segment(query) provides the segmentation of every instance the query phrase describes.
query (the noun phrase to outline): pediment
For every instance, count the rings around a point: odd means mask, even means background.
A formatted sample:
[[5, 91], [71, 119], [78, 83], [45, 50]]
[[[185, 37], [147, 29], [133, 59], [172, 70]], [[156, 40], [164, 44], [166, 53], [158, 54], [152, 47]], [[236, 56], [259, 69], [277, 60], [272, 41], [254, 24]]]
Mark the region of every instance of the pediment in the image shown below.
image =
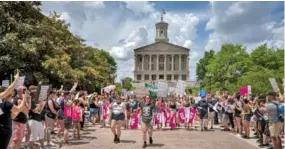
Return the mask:
[[152, 44], [147, 45], [133, 50], [136, 52], [149, 52], [154, 51], [169, 52], [173, 51], [174, 52], [189, 52], [190, 50], [190, 49], [176, 45], [166, 42], [162, 42], [162, 41], [160, 42], [156, 42]]

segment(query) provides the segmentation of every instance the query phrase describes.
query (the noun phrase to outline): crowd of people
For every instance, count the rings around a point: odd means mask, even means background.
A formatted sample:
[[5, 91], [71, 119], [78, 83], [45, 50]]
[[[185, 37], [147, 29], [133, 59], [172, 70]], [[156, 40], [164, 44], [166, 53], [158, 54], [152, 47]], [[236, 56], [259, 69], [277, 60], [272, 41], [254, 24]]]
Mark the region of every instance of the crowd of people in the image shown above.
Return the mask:
[[111, 131], [114, 135], [114, 143], [120, 143], [121, 132], [121, 128], [128, 129], [137, 129], [140, 124], [143, 134], [143, 148], [147, 147], [147, 133], [149, 145], [153, 143], [153, 130], [156, 125], [158, 130], [165, 129], [169, 129], [174, 130], [179, 127], [184, 127], [189, 130], [195, 122], [199, 120], [201, 131], [207, 131], [214, 128], [214, 124], [221, 124], [222, 131], [230, 131], [246, 139], [250, 138], [251, 131], [254, 131], [256, 135], [259, 139], [260, 147], [268, 146], [271, 140], [273, 149], [281, 149], [281, 139], [284, 135], [284, 100], [280, 92], [276, 93], [272, 92], [258, 97], [242, 96], [238, 93], [231, 95], [226, 92], [217, 95], [193, 97], [170, 95], [166, 98], [151, 99], [148, 95], [142, 97], [138, 97], [134, 95], [117, 95], [114, 91], [99, 93], [94, 93], [88, 94], [85, 90], [75, 91], [79, 83], [75, 82], [73, 87], [68, 91], [63, 90], [63, 88], [56, 90], [50, 90], [46, 100], [37, 101], [37, 90], [38, 86], [21, 86], [14, 89], [19, 79], [19, 73], [17, 73], [13, 83], [7, 88], [1, 87], [0, 92], [0, 149], [20, 149], [22, 141], [31, 149], [35, 149], [35, 142], [39, 142], [41, 149], [54, 145], [51, 139], [51, 135], [56, 135], [61, 138], [64, 145], [69, 146], [70, 144], [68, 134], [72, 131], [74, 140], [81, 139], [81, 130], [85, 128], [87, 124], [94, 125], [99, 125], [103, 128], [110, 124]]

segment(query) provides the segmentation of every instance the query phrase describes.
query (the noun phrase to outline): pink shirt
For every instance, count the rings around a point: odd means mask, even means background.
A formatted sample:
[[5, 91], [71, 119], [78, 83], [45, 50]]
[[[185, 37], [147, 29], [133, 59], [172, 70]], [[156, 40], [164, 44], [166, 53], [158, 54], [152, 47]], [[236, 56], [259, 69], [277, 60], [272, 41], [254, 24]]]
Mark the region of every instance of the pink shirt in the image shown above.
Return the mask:
[[79, 122], [80, 118], [81, 108], [78, 106], [73, 106], [72, 109], [72, 119], [74, 120], [78, 120]]
[[[72, 104], [70, 104], [71, 106], [69, 106], [65, 104], [64, 105], [64, 117], [72, 117], [71, 113], [72, 114]], [[68, 102], [70, 101], [65, 101]]]

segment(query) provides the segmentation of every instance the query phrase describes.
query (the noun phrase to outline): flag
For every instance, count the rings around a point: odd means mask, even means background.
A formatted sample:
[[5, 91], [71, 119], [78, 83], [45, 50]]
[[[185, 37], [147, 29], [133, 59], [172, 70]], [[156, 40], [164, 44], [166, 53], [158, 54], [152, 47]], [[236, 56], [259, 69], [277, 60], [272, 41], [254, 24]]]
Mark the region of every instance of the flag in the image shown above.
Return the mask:
[[165, 16], [166, 12], [165, 10], [164, 10], [162, 10], [162, 14], [164, 14]]

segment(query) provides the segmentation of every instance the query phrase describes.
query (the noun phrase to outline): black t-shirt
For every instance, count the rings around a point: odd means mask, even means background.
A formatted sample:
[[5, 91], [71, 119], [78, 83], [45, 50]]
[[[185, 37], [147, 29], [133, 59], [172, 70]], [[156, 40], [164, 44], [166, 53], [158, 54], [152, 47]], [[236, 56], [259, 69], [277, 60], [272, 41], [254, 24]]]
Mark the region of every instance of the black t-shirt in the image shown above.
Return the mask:
[[31, 104], [31, 110], [29, 112], [29, 119], [39, 121], [40, 123], [41, 119], [41, 114], [40, 113], [36, 113], [32, 111], [35, 110], [37, 107], [36, 103], [34, 102], [36, 101], [32, 101]]
[[[216, 99], [212, 99], [208, 101], [209, 104], [213, 106], [215, 106], [215, 104], [219, 101]], [[214, 112], [213, 107], [210, 106], [209, 110], [210, 112]]]
[[91, 104], [90, 103], [90, 108], [98, 108], [95, 104], [93, 100]]
[[207, 111], [209, 106], [208, 107], [208, 102], [205, 100], [200, 100], [197, 105], [197, 106], [203, 108], [199, 110], [201, 110], [206, 112]]
[[12, 109], [14, 105], [11, 102], [3, 100], [0, 100], [0, 126], [1, 124], [0, 128], [5, 128], [3, 129], [12, 131], [12, 124], [11, 113], [11, 109]]
[[[16, 117], [15, 119], [14, 117], [14, 121], [17, 122], [25, 124], [27, 122], [27, 118], [26, 114], [25, 114], [22, 112], [20, 112]], [[19, 99], [17, 95], [15, 98], [14, 96], [14, 99], [13, 104], [17, 106], [18, 106], [18, 101]]]

